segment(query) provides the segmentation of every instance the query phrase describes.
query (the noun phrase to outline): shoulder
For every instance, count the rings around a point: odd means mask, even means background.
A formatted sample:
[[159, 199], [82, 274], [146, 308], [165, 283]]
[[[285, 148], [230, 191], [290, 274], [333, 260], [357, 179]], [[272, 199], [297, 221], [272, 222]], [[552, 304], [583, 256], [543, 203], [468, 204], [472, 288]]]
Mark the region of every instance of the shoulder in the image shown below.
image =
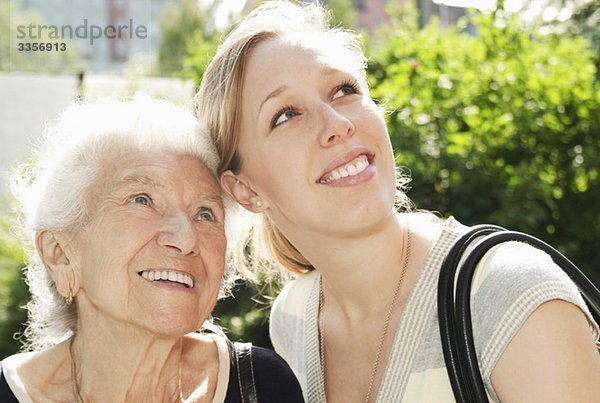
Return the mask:
[[287, 363], [272, 350], [251, 345], [251, 343], [231, 343], [232, 353], [232, 358], [227, 395], [225, 401], [229, 403], [242, 402], [243, 399], [241, 395], [253, 389], [259, 402], [281, 402], [299, 403], [304, 401], [301, 388], [296, 378]]
[[319, 276], [317, 272], [313, 271], [300, 276], [286, 286], [276, 299], [271, 311], [269, 326], [270, 338], [275, 351], [283, 357], [291, 367], [304, 385], [305, 379], [305, 343], [306, 311], [318, 300], [314, 293], [318, 293]]
[[541, 305], [552, 300], [562, 300], [577, 306], [588, 318], [591, 326], [596, 327], [592, 320], [591, 315], [577, 287], [569, 277], [553, 260], [547, 253], [526, 243], [510, 241], [501, 244], [491, 249], [480, 262], [473, 280], [472, 290], [476, 314], [481, 315], [482, 322], [488, 321], [496, 326], [500, 323], [511, 323], [514, 331]]
[[[579, 294], [576, 287], [569, 278], [567, 274], [557, 265], [547, 253], [524, 242], [512, 241], [506, 241], [489, 249], [478, 263], [471, 288], [473, 294], [503, 292], [512, 291], [518, 293], [533, 287], [554, 287], [574, 296]], [[451, 217], [444, 224], [443, 234], [450, 235], [451, 241], [444, 250], [446, 254], [456, 239], [472, 228], [461, 224]], [[475, 240], [467, 248], [462, 257], [461, 262], [477, 245], [479, 240]]]
[[0, 361], [0, 397], [3, 402], [10, 403], [17, 403], [18, 401], [6, 380], [3, 369], [4, 365], [4, 361]]
[[43, 374], [38, 371], [41, 367], [39, 360], [40, 352], [26, 352], [24, 353], [18, 353], [5, 358], [0, 364], [0, 400], [6, 402], [31, 401], [25, 387], [25, 383], [30, 388], [35, 388], [34, 384], [25, 381], [24, 376], [28, 379], [35, 379]]
[[[588, 336], [590, 340], [598, 335], [598, 328], [576, 286], [562, 269], [543, 251], [525, 243], [509, 241], [501, 244], [491, 249], [479, 263], [472, 285], [472, 316], [477, 351], [481, 351], [483, 374], [489, 376], [504, 351], [530, 318], [534, 318], [538, 312], [552, 312], [555, 306], [562, 307], [554, 303], [545, 305], [552, 301], [566, 302], [573, 308], [578, 308], [571, 312], [579, 313], [580, 319], [586, 318], [588, 325]], [[538, 335], [546, 332], [540, 321], [532, 321], [536, 324]], [[544, 304], [545, 310], [538, 311]]]
[[577, 307], [563, 301], [551, 301], [540, 306], [529, 317], [504, 351], [492, 373], [492, 382], [500, 400], [523, 401], [596, 401], [600, 391], [598, 380], [600, 376], [600, 357], [589, 331], [589, 325]]
[[283, 355], [283, 344], [286, 339], [293, 339], [297, 341], [296, 335], [303, 334], [305, 319], [305, 310], [311, 295], [318, 283], [318, 273], [313, 271], [302, 275], [286, 285], [274, 302], [271, 310], [269, 323], [271, 339], [276, 351]]
[[253, 363], [255, 371], [266, 374], [275, 378], [279, 377], [282, 380], [292, 380], [294, 384], [296, 379], [287, 363], [273, 350], [257, 346], [252, 346], [252, 351]]
[[213, 363], [222, 362], [224, 358], [227, 362], [227, 347], [224, 335], [209, 333], [203, 333], [193, 332], [184, 336], [183, 341], [183, 353], [187, 365], [193, 368], [197, 368], [210, 367]]
[[285, 286], [274, 302], [272, 312], [291, 315], [299, 318], [303, 318], [305, 304], [308, 300], [312, 290], [318, 278], [318, 273], [315, 270], [299, 276]]
[[577, 288], [567, 275], [552, 259], [547, 253], [523, 242], [510, 241], [501, 244], [491, 249], [484, 257], [480, 263], [475, 277], [473, 281], [474, 291], [486, 294], [495, 294], [499, 292], [512, 294], [514, 297], [525, 292], [560, 294], [573, 303], [579, 303], [581, 299]]
[[207, 349], [211, 349], [216, 352], [220, 343], [227, 337], [219, 332], [213, 332], [212, 328], [205, 332], [206, 333], [197, 331], [186, 334], [183, 338], [184, 348], [193, 351], [199, 350], [204, 353]]
[[257, 391], [260, 401], [274, 401], [297, 402], [303, 402], [302, 393], [299, 383], [289, 366], [277, 353], [272, 350], [260, 347], [252, 346], [252, 361]]

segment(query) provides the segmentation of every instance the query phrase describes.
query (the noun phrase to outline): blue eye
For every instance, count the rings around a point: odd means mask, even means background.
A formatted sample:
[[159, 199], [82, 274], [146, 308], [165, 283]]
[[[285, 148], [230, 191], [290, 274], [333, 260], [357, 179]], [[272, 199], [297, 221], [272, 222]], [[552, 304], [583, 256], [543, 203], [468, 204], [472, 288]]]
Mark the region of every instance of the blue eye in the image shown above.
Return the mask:
[[214, 213], [211, 208], [206, 207], [202, 207], [204, 208], [201, 208], [196, 218], [200, 221], [215, 221], [215, 217]]
[[357, 81], [353, 80], [349, 81], [343, 83], [337, 87], [334, 94], [332, 98], [334, 100], [340, 97], [348, 95], [356, 94], [360, 94], [360, 87]]
[[148, 206], [152, 204], [152, 198], [146, 194], [137, 194], [139, 195], [132, 196], [130, 199], [132, 203], [137, 204]]
[[295, 116], [299, 115], [299, 113], [295, 111], [293, 107], [287, 106], [278, 111], [274, 116], [271, 122], [271, 130], [278, 126], [284, 123]]

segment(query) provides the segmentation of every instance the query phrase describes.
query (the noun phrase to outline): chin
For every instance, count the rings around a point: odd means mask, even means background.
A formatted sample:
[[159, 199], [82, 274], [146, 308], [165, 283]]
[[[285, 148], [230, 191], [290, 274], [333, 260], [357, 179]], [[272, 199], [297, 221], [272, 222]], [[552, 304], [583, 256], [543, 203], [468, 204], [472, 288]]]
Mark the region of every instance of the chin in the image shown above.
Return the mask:
[[358, 214], [366, 220], [371, 221], [377, 221], [381, 218], [387, 216], [395, 207], [395, 190], [392, 192], [385, 192], [380, 190], [377, 192], [373, 192], [366, 196], [361, 204], [357, 206]]
[[163, 327], [152, 329], [152, 331], [157, 337], [162, 338], [172, 338], [177, 339], [182, 337], [190, 333], [197, 331], [201, 327], [201, 323], [194, 326], [180, 326], [172, 324], [170, 328]]
[[377, 203], [372, 202], [355, 208], [352, 214], [352, 219], [348, 219], [348, 213], [346, 210], [342, 216], [332, 214], [328, 228], [346, 236], [364, 236], [376, 230], [386, 223], [394, 213], [394, 204], [381, 201]]
[[158, 318], [150, 327], [152, 332], [163, 337], [181, 337], [187, 334], [195, 331], [199, 329], [206, 318], [199, 320], [197, 315], [191, 315], [187, 316], [179, 314], [175, 317], [171, 316]]

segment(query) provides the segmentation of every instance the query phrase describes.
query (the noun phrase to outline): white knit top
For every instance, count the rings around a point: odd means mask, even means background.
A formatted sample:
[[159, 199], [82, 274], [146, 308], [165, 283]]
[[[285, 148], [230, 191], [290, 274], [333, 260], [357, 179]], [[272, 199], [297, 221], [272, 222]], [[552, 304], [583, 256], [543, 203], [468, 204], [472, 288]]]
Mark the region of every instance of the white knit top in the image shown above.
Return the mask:
[[[490, 400], [498, 400], [490, 381], [490, 375], [503, 351], [531, 313], [544, 302], [555, 299], [565, 300], [579, 306], [590, 322], [590, 338], [598, 339], [599, 330], [576, 287], [562, 270], [554, 264], [547, 254], [528, 245], [517, 242], [507, 242], [492, 249], [481, 262], [473, 280], [471, 305], [475, 342], [484, 381]], [[450, 217], [444, 224], [443, 230], [429, 253], [400, 318], [376, 402], [421, 402], [426, 401], [447, 402], [454, 401], [450, 382], [446, 372], [440, 340], [437, 313], [437, 283], [440, 267], [453, 242], [469, 229]], [[324, 382], [320, 364], [318, 329], [318, 308], [320, 275], [315, 271], [301, 276], [286, 286], [277, 298], [271, 311], [270, 328], [271, 339], [275, 349], [289, 364], [299, 379], [307, 402], [325, 402]]]

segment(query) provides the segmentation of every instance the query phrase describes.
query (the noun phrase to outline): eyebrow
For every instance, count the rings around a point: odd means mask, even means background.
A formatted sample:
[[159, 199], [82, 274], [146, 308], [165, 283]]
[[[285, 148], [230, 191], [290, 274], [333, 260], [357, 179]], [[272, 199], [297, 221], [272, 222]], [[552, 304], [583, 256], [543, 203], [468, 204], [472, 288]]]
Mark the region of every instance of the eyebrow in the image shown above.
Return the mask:
[[[286, 85], [282, 85], [269, 93], [261, 103], [258, 110], [259, 115], [264, 104], [269, 100], [279, 95], [289, 87]], [[347, 73], [346, 71], [326, 65], [321, 68], [322, 71], [320, 73], [321, 77], [326, 76], [328, 77], [336, 74], [343, 73]]]
[[160, 184], [149, 177], [144, 175], [130, 174], [118, 179], [114, 184], [112, 188], [117, 188], [121, 186], [132, 185], [144, 185], [148, 186], [152, 188], [162, 187]]
[[261, 103], [258, 110], [258, 114], [260, 114], [260, 112], [263, 106], [268, 100], [277, 96], [289, 87], [287, 85], [283, 85], [270, 92]]
[[206, 203], [219, 204], [223, 205], [224, 203], [223, 197], [221, 195], [212, 193], [213, 194], [203, 194], [199, 197], [203, 203]]
[[[148, 186], [152, 188], [166, 188], [160, 183], [155, 181], [148, 176], [135, 174], [130, 174], [116, 181], [116, 182], [112, 188], [113, 189], [117, 188], [121, 186], [134, 185], [143, 185]], [[224, 200], [221, 194], [215, 193], [204, 193], [200, 192], [193, 195], [198, 198], [201, 203], [208, 203], [219, 204], [224, 205]]]
[[325, 75], [328, 76], [329, 76], [340, 73], [348, 73], [344, 70], [340, 70], [342, 69], [332, 67], [327, 65], [324, 65], [321, 69], [321, 76]]

